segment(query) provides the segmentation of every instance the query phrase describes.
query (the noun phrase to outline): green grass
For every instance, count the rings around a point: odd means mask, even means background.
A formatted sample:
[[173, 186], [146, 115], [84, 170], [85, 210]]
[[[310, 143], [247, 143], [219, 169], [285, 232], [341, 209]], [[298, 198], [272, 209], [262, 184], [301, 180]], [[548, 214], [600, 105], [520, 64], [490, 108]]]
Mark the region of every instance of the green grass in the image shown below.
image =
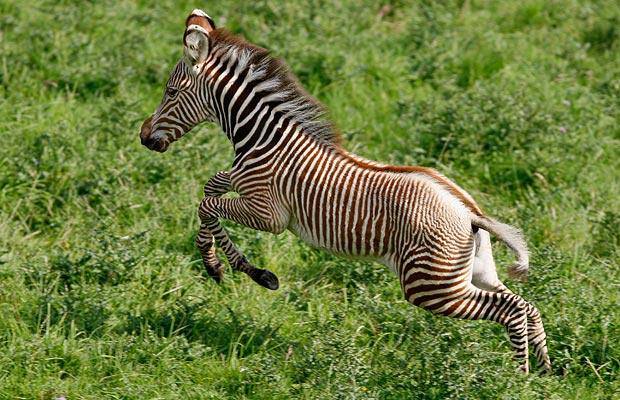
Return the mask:
[[[620, 394], [620, 232], [620, 5], [612, 1], [393, 1], [383, 8], [374, 1], [139, 2], [5, 1], [0, 1], [0, 399], [104, 398], [321, 399], [440, 399], [449, 398], [564, 399], [617, 398]], [[157, 106], [169, 71], [180, 56], [183, 20], [194, 7], [203, 7], [219, 23], [284, 57], [309, 91], [328, 106], [348, 149], [378, 161], [433, 166], [469, 190], [489, 214], [524, 228], [533, 254], [529, 283], [506, 282], [542, 310], [554, 369], [552, 376], [518, 375], [502, 327], [489, 322], [450, 320], [413, 307], [403, 300], [397, 279], [382, 266], [340, 259], [307, 247], [289, 233], [274, 236], [227, 224], [234, 240], [256, 265], [269, 268], [281, 278], [278, 292], [267, 292], [243, 276], [229, 274], [221, 287], [205, 277], [193, 241], [198, 226], [196, 212], [203, 184], [216, 171], [229, 168], [232, 152], [224, 136], [214, 126], [200, 126], [161, 156], [139, 146], [139, 124]], [[494, 249], [502, 277], [510, 256], [500, 244]]]

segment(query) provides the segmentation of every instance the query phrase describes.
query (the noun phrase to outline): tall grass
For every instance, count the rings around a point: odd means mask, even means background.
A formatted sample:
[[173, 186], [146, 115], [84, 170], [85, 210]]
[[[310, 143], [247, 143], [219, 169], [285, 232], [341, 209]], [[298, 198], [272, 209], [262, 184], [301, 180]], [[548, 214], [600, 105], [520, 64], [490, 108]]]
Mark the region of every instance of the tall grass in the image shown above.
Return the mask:
[[[614, 398], [620, 394], [619, 242], [620, 206], [620, 6], [610, 1], [392, 1], [381, 4], [371, 1], [92, 2], [3, 0], [0, 9], [0, 398], [99, 398], [405, 399], [483, 398], [564, 399]], [[244, 277], [230, 274], [220, 287], [205, 277], [193, 242], [202, 185], [216, 171], [229, 168], [232, 152], [226, 140], [213, 125], [200, 126], [161, 156], [139, 146], [138, 126], [158, 103], [169, 71], [180, 56], [184, 17], [195, 7], [202, 7], [220, 24], [285, 58], [307, 89], [327, 105], [348, 149], [378, 161], [433, 166], [469, 190], [489, 214], [523, 228], [533, 253], [530, 280], [525, 284], [508, 281], [510, 287], [541, 308], [555, 371], [547, 377], [517, 375], [507, 340], [499, 324], [436, 317], [403, 301], [397, 279], [382, 266], [341, 259], [310, 249], [289, 233], [273, 236], [226, 224], [234, 240], [254, 264], [271, 269], [281, 278], [281, 290], [269, 293]], [[499, 245], [494, 249], [502, 277], [510, 255]]]

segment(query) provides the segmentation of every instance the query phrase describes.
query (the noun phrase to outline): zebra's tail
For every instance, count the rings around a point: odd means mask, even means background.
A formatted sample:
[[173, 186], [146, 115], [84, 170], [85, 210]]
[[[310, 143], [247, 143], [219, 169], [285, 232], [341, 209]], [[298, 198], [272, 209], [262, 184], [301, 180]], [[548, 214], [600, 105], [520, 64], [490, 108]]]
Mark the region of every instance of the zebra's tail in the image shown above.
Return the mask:
[[508, 270], [510, 276], [517, 279], [526, 280], [529, 267], [529, 254], [527, 245], [520, 230], [512, 226], [500, 222], [485, 216], [472, 215], [472, 225], [485, 230], [495, 235], [507, 245], [515, 254], [517, 258], [516, 263], [510, 266]]

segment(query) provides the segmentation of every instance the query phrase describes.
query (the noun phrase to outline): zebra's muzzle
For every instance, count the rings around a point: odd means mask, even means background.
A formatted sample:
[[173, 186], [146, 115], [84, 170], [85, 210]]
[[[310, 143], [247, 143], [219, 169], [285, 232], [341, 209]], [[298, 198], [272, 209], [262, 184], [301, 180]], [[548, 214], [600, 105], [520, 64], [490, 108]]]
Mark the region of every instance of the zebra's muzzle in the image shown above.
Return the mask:
[[151, 150], [163, 153], [167, 150], [168, 146], [167, 140], [163, 139], [162, 137], [157, 135], [157, 131], [153, 136], [152, 127], [152, 123], [153, 115], [151, 115], [142, 124], [140, 132], [140, 136], [141, 144]]
[[148, 148], [148, 149], [162, 153], [166, 151], [168, 147], [167, 143], [163, 140], [154, 139], [149, 137], [145, 139], [141, 139], [141, 144]]

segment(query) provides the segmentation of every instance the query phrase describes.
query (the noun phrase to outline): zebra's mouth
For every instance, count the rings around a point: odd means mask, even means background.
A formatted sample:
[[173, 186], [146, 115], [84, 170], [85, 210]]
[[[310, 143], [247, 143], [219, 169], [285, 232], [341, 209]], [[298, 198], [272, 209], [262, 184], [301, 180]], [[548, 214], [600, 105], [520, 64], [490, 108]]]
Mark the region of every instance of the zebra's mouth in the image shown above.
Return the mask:
[[166, 151], [167, 151], [169, 144], [165, 139], [154, 140], [150, 138], [146, 139], [142, 139], [141, 142], [144, 146], [153, 151], [159, 152], [162, 153]]
[[162, 153], [166, 152], [169, 146], [169, 143], [165, 140], [160, 140], [156, 142], [155, 143], [152, 147], [149, 147], [149, 149], [157, 152]]
[[162, 153], [166, 151], [170, 145], [171, 141], [169, 137], [166, 132], [160, 130], [156, 130], [156, 131], [145, 138], [141, 138], [141, 143], [146, 147], [151, 150]]

